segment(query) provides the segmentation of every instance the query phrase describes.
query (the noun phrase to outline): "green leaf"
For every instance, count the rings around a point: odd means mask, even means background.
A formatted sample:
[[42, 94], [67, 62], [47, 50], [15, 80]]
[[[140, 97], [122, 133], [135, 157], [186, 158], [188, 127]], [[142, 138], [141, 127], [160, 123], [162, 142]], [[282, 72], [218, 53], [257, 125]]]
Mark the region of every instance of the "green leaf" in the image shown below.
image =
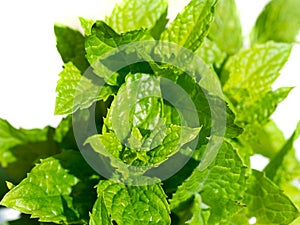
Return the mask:
[[[289, 44], [282, 44], [271, 42], [268, 43], [251, 47], [250, 49], [242, 50], [228, 60], [223, 71], [222, 78], [223, 82], [225, 83], [223, 89], [225, 93], [229, 98], [233, 104], [239, 121], [246, 123], [252, 122], [257, 118], [261, 117], [261, 120], [268, 118], [270, 114], [274, 111], [278, 103], [286, 97], [290, 89], [280, 89], [276, 92], [272, 92], [272, 85], [279, 75], [282, 68], [288, 59], [292, 46]], [[253, 115], [251, 114], [259, 109], [257, 107], [263, 107]], [[267, 102], [268, 107], [264, 106]]]
[[113, 225], [113, 224], [110, 217], [108, 213], [104, 202], [104, 199], [101, 195], [96, 201], [95, 206], [94, 204], [92, 212], [90, 215], [90, 220], [89, 224], [92, 225]]
[[68, 27], [60, 25], [55, 25], [54, 29], [56, 37], [57, 43], [57, 48], [61, 56], [64, 63], [72, 62], [82, 73], [89, 67], [89, 63], [87, 61], [85, 57], [85, 40], [81, 33]]
[[285, 191], [285, 193], [300, 207], [300, 199], [296, 196], [299, 196], [300, 192], [299, 188], [297, 186], [297, 182], [300, 181], [300, 164], [295, 155], [294, 142], [299, 138], [300, 132], [300, 122], [299, 122], [295, 131], [282, 147], [280, 151], [275, 155], [267, 166], [264, 170], [266, 176], [270, 179], [281, 188]]
[[84, 31], [85, 36], [87, 36], [91, 35], [91, 33], [92, 27], [95, 22], [94, 21], [90, 19], [86, 19], [82, 17], [79, 17], [79, 20], [82, 27]]
[[236, 5], [235, 0], [219, 0], [216, 6], [215, 14], [215, 18], [211, 25], [208, 36], [209, 39], [216, 43], [219, 48], [223, 51], [231, 55], [235, 53], [242, 47], [243, 43], [242, 29], [238, 10]]
[[[99, 206], [107, 209], [108, 215], [91, 215], [95, 218], [96, 224], [110, 224], [113, 219], [118, 225], [134, 225], [138, 224], [153, 225], [159, 224], [160, 225], [170, 225], [171, 223], [169, 213], [169, 207], [166, 198], [166, 196], [160, 184], [155, 184], [144, 186], [128, 186], [120, 183], [116, 183], [108, 180], [99, 182], [98, 189], [99, 202], [94, 209], [95, 213], [100, 210]], [[106, 223], [108, 217], [110, 220]]]
[[280, 170], [280, 166], [285, 166], [283, 165], [282, 165], [284, 158], [291, 150], [292, 152], [294, 141], [299, 137], [300, 133], [300, 121], [295, 131], [286, 143], [278, 153], [270, 162], [267, 166], [264, 171], [265, 171], [266, 175], [269, 179], [274, 180], [276, 174], [278, 170], [279, 168]]
[[[219, 82], [216, 75], [206, 71], [202, 72], [199, 83], [195, 82], [195, 78], [173, 67], [164, 67], [160, 68], [154, 68], [155, 74], [168, 79], [175, 84], [170, 87], [165, 87], [167, 92], [172, 94], [172, 98], [174, 101], [172, 104], [176, 110], [181, 109], [180, 113], [185, 116], [184, 121], [180, 121], [191, 125], [199, 122], [199, 126], [202, 127], [199, 138], [199, 143], [204, 145], [207, 141], [207, 137], [211, 135], [224, 136], [232, 138], [238, 136], [243, 130], [234, 123], [234, 115], [224, 99], [217, 95], [215, 90], [217, 86], [214, 86], [215, 82], [217, 85]], [[190, 104], [186, 101], [192, 101], [195, 107], [195, 110], [191, 109]], [[178, 88], [172, 89], [177, 85], [183, 89], [179, 93]], [[195, 113], [198, 113], [198, 118], [196, 118]], [[205, 88], [213, 90], [210, 92]], [[175, 122], [179, 119], [175, 117]]]
[[193, 212], [193, 216], [192, 217], [186, 224], [193, 225], [204, 225], [206, 224], [208, 219], [207, 216], [209, 217], [205, 211], [205, 209], [203, 210], [204, 205], [203, 204], [200, 194], [196, 193], [193, 201], [193, 205], [191, 211]]
[[43, 129], [36, 129], [28, 130], [22, 129], [17, 129], [11, 126], [6, 120], [0, 119], [0, 162], [1, 166], [5, 168], [12, 181], [18, 182], [26, 176], [26, 173], [30, 171], [36, 161], [42, 158], [45, 158], [60, 152], [53, 140], [54, 131], [53, 128], [47, 127]]
[[116, 132], [117, 136], [124, 138], [130, 133], [130, 129], [133, 125], [141, 128], [150, 130], [154, 128], [158, 122], [160, 118], [160, 112], [162, 107], [160, 98], [161, 98], [160, 80], [156, 77], [144, 74], [135, 74], [133, 75], [129, 74], [126, 78], [126, 83], [120, 88], [116, 97], [113, 101], [110, 109], [112, 129]]
[[105, 100], [115, 92], [114, 88], [110, 86], [104, 84], [105, 82], [100, 78], [96, 76], [90, 71], [83, 76], [82, 77], [79, 70], [70, 62], [70, 63], [65, 64], [63, 71], [59, 74], [60, 78], [58, 81], [56, 91], [57, 93], [55, 109], [55, 114], [58, 115], [72, 114], [74, 112], [79, 109], [84, 109], [89, 107], [95, 102], [99, 100]]
[[229, 143], [224, 142], [221, 147], [216, 158], [210, 166], [205, 170], [195, 169], [190, 177], [186, 181], [185, 180], [172, 197], [171, 201], [171, 209], [175, 211], [179, 211], [185, 207], [184, 205], [192, 198], [194, 198], [198, 194], [202, 197], [202, 202], [206, 205], [205, 210], [208, 206], [210, 210], [209, 224], [225, 223], [242, 208], [237, 203], [242, 197], [245, 190], [246, 174], [246, 168], [243, 163], [238, 154]]
[[[112, 62], [111, 62], [109, 58], [111, 55], [107, 53], [115, 49], [119, 46], [124, 45], [141, 40], [145, 36], [146, 30], [143, 29], [139, 30], [135, 30], [124, 33], [119, 34], [115, 31], [103, 21], [97, 21], [93, 26], [91, 34], [86, 40], [85, 47], [86, 45], [87, 58], [94, 70], [93, 72], [99, 76], [105, 78], [108, 83], [112, 85], [118, 85], [118, 82], [112, 79], [117, 79], [110, 74], [106, 75], [106, 67], [110, 66], [113, 68], [108, 68], [114, 72], [118, 72], [113, 69], [118, 68], [118, 60], [127, 62], [126, 56], [120, 55], [115, 55], [117, 51], [113, 52], [114, 56], [112, 60], [117, 60]], [[107, 61], [108, 65], [106, 65], [104, 59]], [[111, 77], [105, 77], [109, 75]]]
[[241, 121], [245, 123], [253, 123], [254, 121], [258, 123], [262, 123], [268, 119], [275, 111], [279, 103], [286, 99], [286, 98], [290, 92], [293, 88], [287, 87], [283, 87], [285, 88], [280, 88], [274, 91], [270, 91], [268, 92], [258, 100], [250, 102], [244, 102], [244, 104], [242, 104], [238, 105], [238, 111], [243, 112], [247, 112], [245, 113], [241, 113], [241, 114], [237, 116], [237, 121]]
[[251, 39], [252, 43], [262, 43], [266, 42], [270, 40], [277, 42], [286, 42], [290, 43], [295, 41], [300, 29], [300, 12], [299, 10], [300, 6], [300, 2], [297, 0], [271, 0], [268, 4], [264, 9], [259, 16], [257, 20], [254, 28], [251, 34]]
[[226, 53], [220, 50], [216, 43], [207, 38], [205, 38], [203, 43], [201, 47], [196, 50], [195, 55], [201, 58], [205, 63], [209, 64], [214, 65], [219, 68], [222, 64], [226, 57]]
[[260, 124], [254, 123], [256, 124], [247, 125], [244, 129], [244, 133], [239, 136], [239, 140], [243, 145], [251, 148], [250, 154], [257, 153], [269, 158], [273, 158], [280, 150], [285, 143], [285, 138], [281, 130], [277, 126], [274, 121], [270, 120], [264, 124]]
[[162, 32], [164, 31], [169, 20], [167, 17], [168, 12], [168, 8], [166, 7], [165, 11], [157, 21], [155, 25], [156, 26], [153, 26], [149, 32], [151, 35], [155, 40], [159, 40]]
[[[120, 172], [125, 173], [122, 175], [128, 176], [127, 172], [137, 172], [135, 171], [128, 171], [127, 167], [130, 165], [140, 167], [142, 173], [150, 169], [159, 165], [173, 155], [178, 152], [183, 145], [195, 139], [199, 132], [200, 128], [191, 128], [172, 125], [162, 130], [162, 125], [158, 125], [158, 127], [152, 131], [149, 137], [144, 137], [136, 138], [135, 136], [136, 141], [140, 141], [140, 144], [132, 144], [132, 136], [130, 136], [128, 140], [126, 140], [121, 143], [118, 137], [113, 133], [104, 133], [106, 134], [92, 136], [87, 139], [86, 143], [90, 144], [95, 151], [110, 158], [112, 166], [116, 167]], [[135, 146], [127, 146], [130, 144]]]
[[118, 32], [122, 33], [123, 32], [127, 32], [133, 30], [137, 30], [143, 28], [152, 29], [156, 24], [156, 23], [166, 11], [169, 3], [165, 0], [154, 0], [150, 1], [146, 0], [124, 0], [121, 4], [117, 5], [113, 10], [110, 16], [105, 19], [106, 22]]
[[69, 224], [79, 224], [86, 223], [88, 219], [88, 211], [91, 209], [96, 197], [93, 188], [97, 181], [93, 177], [94, 173], [86, 163], [79, 152], [71, 151], [66, 151], [58, 155], [42, 160], [40, 164], [36, 165], [24, 180], [18, 185], [8, 192], [2, 200], [0, 204], [17, 210], [27, 214], [31, 214], [31, 218], [38, 218], [42, 222], [49, 222]]
[[214, 11], [216, 0], [192, 0], [185, 8], [182, 13], [178, 14], [176, 18], [166, 30], [162, 33], [161, 40], [175, 43], [179, 45], [189, 49], [193, 51], [197, 50], [203, 42], [208, 33], [209, 27], [213, 19]]
[[299, 212], [295, 206], [287, 196], [273, 183], [269, 179], [265, 177], [263, 173], [258, 171], [253, 170], [251, 175], [248, 181], [248, 187], [244, 201], [247, 207], [239, 214], [239, 218], [234, 218], [231, 223], [238, 225], [243, 224], [247, 224], [250, 218], [256, 218], [256, 224], [258, 225], [273, 224], [288, 225], [295, 219], [299, 216]]

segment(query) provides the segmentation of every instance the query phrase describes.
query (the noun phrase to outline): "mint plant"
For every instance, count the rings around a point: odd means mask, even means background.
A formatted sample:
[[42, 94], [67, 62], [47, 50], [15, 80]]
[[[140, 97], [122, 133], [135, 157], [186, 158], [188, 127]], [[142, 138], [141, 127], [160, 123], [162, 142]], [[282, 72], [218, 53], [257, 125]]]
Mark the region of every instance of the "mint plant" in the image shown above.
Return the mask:
[[[1, 205], [15, 209], [23, 213], [20, 220], [4, 224], [41, 224], [144, 225], [157, 224], [163, 225], [264, 224], [299, 225], [300, 165], [296, 158], [293, 144], [300, 134], [300, 122], [290, 138], [286, 139], [271, 117], [277, 107], [290, 93], [293, 87], [283, 87], [275, 90], [271, 87], [288, 59], [300, 27], [299, 0], [272, 0], [259, 16], [251, 34], [251, 46], [245, 46], [238, 11], [234, 0], [192, 0], [172, 22], [167, 17], [168, 2], [164, 0], [123, 0], [104, 21], [96, 21], [80, 18], [82, 31], [56, 24], [57, 48], [65, 64], [58, 80], [55, 114], [65, 116], [58, 127], [28, 130], [13, 128], [6, 120], [0, 119], [0, 164], [6, 170], [7, 192], [1, 201]], [[252, 169], [250, 157], [255, 154], [261, 154], [271, 160], [263, 171]]]

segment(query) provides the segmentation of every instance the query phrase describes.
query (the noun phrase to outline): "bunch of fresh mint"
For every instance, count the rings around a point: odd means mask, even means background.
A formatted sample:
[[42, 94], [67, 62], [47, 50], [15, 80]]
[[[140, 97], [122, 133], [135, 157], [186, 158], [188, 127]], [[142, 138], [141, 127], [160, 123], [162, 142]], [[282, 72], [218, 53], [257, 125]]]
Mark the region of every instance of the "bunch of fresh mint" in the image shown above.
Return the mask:
[[[293, 144], [300, 134], [300, 123], [291, 137], [287, 141], [270, 117], [279, 103], [287, 97], [292, 88], [286, 86], [273, 91], [272, 86], [288, 59], [300, 26], [300, 0], [272, 0], [261, 13], [251, 33], [251, 47], [243, 47], [242, 30], [238, 13], [234, 0], [192, 0], [172, 22], [167, 19], [168, 0], [123, 0], [104, 21], [94, 21], [81, 18], [82, 32], [56, 24], [57, 48], [65, 65], [58, 82], [55, 114], [66, 116], [56, 129], [49, 127], [31, 130], [15, 129], [6, 120], [0, 120], [0, 164], [6, 169], [7, 191], [0, 204], [24, 212], [20, 220], [4, 224], [79, 224], [102, 225], [205, 225], [222, 224], [226, 225], [267, 224], [277, 225], [299, 224], [300, 190], [300, 165], [296, 158]], [[262, 172], [251, 168], [250, 156], [260, 154], [269, 158], [270, 162]], [[30, 214], [32, 219], [25, 215]]]

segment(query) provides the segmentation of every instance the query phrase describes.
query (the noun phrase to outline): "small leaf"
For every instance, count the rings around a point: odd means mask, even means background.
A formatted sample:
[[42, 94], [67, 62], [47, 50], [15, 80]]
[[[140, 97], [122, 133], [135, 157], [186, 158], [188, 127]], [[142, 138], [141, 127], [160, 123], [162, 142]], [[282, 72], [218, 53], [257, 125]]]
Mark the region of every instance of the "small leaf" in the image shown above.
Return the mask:
[[79, 20], [82, 27], [84, 31], [85, 36], [87, 36], [91, 35], [91, 33], [92, 27], [95, 22], [94, 21], [90, 19], [86, 19], [82, 17], [79, 17]]
[[89, 63], [87, 61], [85, 57], [85, 40], [81, 33], [68, 27], [63, 26], [59, 25], [55, 25], [54, 29], [57, 41], [57, 48], [61, 56], [64, 63], [72, 62], [82, 73], [89, 67]]
[[216, 43], [219, 48], [223, 51], [231, 55], [235, 53], [242, 47], [243, 43], [242, 29], [238, 10], [236, 5], [235, 0], [219, 0], [216, 6], [215, 14], [215, 18], [211, 25], [208, 36], [209, 39]]
[[168, 4], [166, 0], [154, 0], [150, 1], [146, 0], [124, 0], [121, 4], [117, 5], [113, 10], [110, 16], [105, 19], [106, 22], [118, 32], [122, 33], [123, 32], [127, 32], [133, 30], [138, 30], [144, 28], [150, 29], [157, 25], [155, 24], [167, 10]]
[[300, 6], [300, 2], [297, 0], [271, 0], [261, 13], [257, 19], [255, 26], [251, 34], [251, 39], [252, 43], [263, 43], [271, 40], [277, 42], [289, 42], [287, 43], [295, 42], [300, 29], [300, 12], [299, 10]]
[[59, 74], [60, 78], [58, 81], [56, 90], [57, 92], [56, 102], [55, 109], [55, 114], [58, 115], [72, 114], [74, 112], [79, 109], [84, 109], [89, 107], [95, 102], [99, 100], [105, 100], [115, 92], [114, 88], [110, 86], [106, 85], [103, 79], [96, 76], [89, 70], [85, 75], [86, 76], [81, 76], [80, 72], [71, 62], [66, 64], [63, 71]]
[[209, 27], [213, 19], [214, 11], [216, 0], [192, 0], [185, 8], [182, 13], [178, 14], [176, 18], [166, 30], [162, 33], [161, 40], [175, 43], [191, 50], [195, 52], [203, 42], [208, 33]]

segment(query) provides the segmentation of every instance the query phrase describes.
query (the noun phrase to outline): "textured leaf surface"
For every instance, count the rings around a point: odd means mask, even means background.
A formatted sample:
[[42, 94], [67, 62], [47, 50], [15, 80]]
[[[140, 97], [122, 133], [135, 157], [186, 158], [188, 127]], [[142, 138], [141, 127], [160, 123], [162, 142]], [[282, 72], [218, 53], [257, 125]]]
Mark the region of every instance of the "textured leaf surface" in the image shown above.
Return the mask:
[[230, 144], [224, 142], [215, 160], [206, 170], [202, 171], [196, 168], [191, 175], [178, 189], [171, 199], [171, 210], [180, 210], [183, 204], [198, 194], [201, 196], [203, 203], [207, 205], [206, 208], [209, 207], [211, 212], [208, 224], [218, 224], [218, 222], [226, 223], [230, 218], [233, 215], [238, 212], [241, 208], [237, 203], [243, 195], [245, 188], [246, 174], [246, 169], [242, 161], [237, 153]]
[[64, 63], [72, 62], [82, 73], [89, 67], [89, 65], [85, 57], [85, 40], [81, 33], [80, 32], [65, 26], [55, 25], [54, 29], [57, 41], [57, 48], [61, 56]]
[[57, 93], [55, 109], [55, 114], [59, 115], [70, 114], [74, 112], [79, 109], [84, 109], [89, 107], [98, 100], [105, 100], [114, 93], [114, 88], [106, 85], [105, 84], [104, 80], [96, 76], [89, 70], [89, 73], [86, 73], [85, 76], [81, 76], [80, 72], [72, 63], [68, 63], [64, 65], [64, 70], [59, 74], [60, 78], [58, 81], [56, 91]]
[[216, 6], [215, 14], [215, 18], [211, 25], [209, 32], [208, 38], [215, 42], [220, 49], [225, 52], [229, 54], [233, 54], [237, 52], [241, 48], [243, 44], [243, 40], [241, 24], [238, 10], [236, 5], [235, 0], [219, 0]]
[[[123, 62], [127, 60], [125, 55], [116, 54], [116, 52], [113, 52], [113, 55], [109, 55], [107, 53], [113, 50], [119, 46], [124, 45], [141, 40], [144, 36], [147, 31], [143, 29], [139, 30], [135, 30], [124, 33], [119, 34], [104, 22], [102, 21], [97, 21], [92, 28], [91, 35], [87, 37], [85, 45], [87, 54], [86, 55], [87, 58], [94, 70], [93, 72], [99, 76], [105, 78], [107, 82], [113, 85], [117, 85], [117, 81], [112, 80], [117, 79], [110, 74], [106, 74], [106, 67], [109, 67], [110, 71], [117, 72], [116, 70], [119, 70], [118, 66], [121, 60], [121, 65], [125, 64]], [[108, 58], [108, 62], [106, 64], [103, 60]], [[110, 56], [113, 56], [112, 59], [111, 58]]]
[[182, 13], [178, 14], [176, 18], [166, 30], [162, 33], [161, 40], [172, 42], [189, 49], [193, 51], [197, 50], [199, 46], [203, 43], [205, 37], [207, 36], [209, 27], [213, 19], [214, 11], [216, 0], [192, 0], [185, 8]]
[[146, 0], [123, 0], [122, 3], [116, 6], [110, 16], [106, 18], [107, 23], [115, 30], [120, 33], [143, 28], [151, 29], [156, 25], [156, 21], [158, 21], [165, 12], [167, 10], [168, 4], [166, 0], [154, 0], [150, 1]]
[[[183, 145], [193, 140], [198, 134], [200, 129], [183, 127], [173, 125], [164, 129], [161, 127], [156, 127], [148, 138], [142, 138], [135, 140], [141, 143], [133, 145], [130, 137], [126, 146], [131, 143], [131, 147], [126, 147], [119, 141], [117, 136], [113, 133], [106, 133], [102, 135], [96, 135], [89, 138], [86, 142], [90, 144], [95, 151], [110, 158], [112, 165], [124, 172], [126, 169], [127, 165], [140, 166], [146, 166], [146, 168], [141, 168], [143, 172], [148, 169], [154, 166], [157, 166], [179, 151]], [[129, 148], [134, 147], [136, 148]]]
[[254, 28], [251, 34], [252, 43], [263, 43], [272, 40], [276, 42], [293, 42], [295, 41], [300, 29], [300, 12], [299, 10], [300, 6], [300, 2], [297, 0], [271, 0], [268, 4], [264, 9], [259, 16], [257, 20]]
[[65, 223], [74, 224], [81, 224], [86, 222], [88, 218], [88, 212], [91, 208], [95, 200], [95, 196], [93, 193], [93, 186], [96, 183], [92, 179], [93, 172], [85, 162], [79, 152], [71, 151], [67, 151], [57, 155], [43, 160], [29, 173], [27, 178], [23, 180], [20, 184], [15, 187], [2, 199], [1, 204], [15, 209], [27, 214], [31, 214], [33, 218], [39, 218], [40, 221], [45, 222]]
[[[227, 62], [222, 77], [225, 84], [223, 89], [235, 107], [237, 115], [237, 120], [244, 122], [251, 122], [255, 119], [261, 117], [264, 119], [268, 117], [274, 110], [277, 104], [284, 99], [289, 91], [289, 89], [280, 89], [276, 92], [272, 92], [272, 85], [279, 75], [280, 71], [288, 59], [291, 49], [291, 45], [270, 42], [262, 45], [256, 45], [249, 49], [240, 51], [240, 52], [230, 58]], [[263, 107], [253, 115], [251, 114], [258, 109], [258, 107]]]
[[101, 209], [97, 207], [106, 207], [108, 215], [91, 215], [98, 224], [111, 224], [106, 222], [108, 217], [110, 223], [113, 219], [119, 225], [134, 225], [138, 224], [143, 225], [168, 225], [171, 223], [169, 213], [169, 207], [166, 198], [166, 196], [160, 184], [157, 184], [145, 186], [126, 186], [126, 185], [107, 180], [108, 181], [99, 181], [98, 190], [99, 202], [93, 210], [96, 212]]
[[277, 154], [285, 143], [286, 141], [284, 136], [282, 132], [272, 120], [271, 120], [266, 123], [262, 125], [260, 124], [254, 124], [248, 125], [244, 128], [244, 132], [240, 137], [239, 135], [239, 139], [243, 144], [243, 145], [248, 147], [251, 148], [251, 155], [252, 153], [256, 153], [266, 156], [264, 157], [272, 158]]
[[275, 155], [267, 166], [264, 170], [266, 176], [270, 179], [282, 189], [295, 203], [299, 208], [300, 204], [300, 191], [297, 185], [300, 180], [300, 162], [297, 160], [295, 151], [293, 146], [295, 141], [299, 138], [300, 132], [300, 121], [295, 131], [282, 147], [280, 151]]
[[263, 173], [253, 170], [251, 175], [248, 181], [248, 188], [246, 192], [246, 196], [244, 202], [246, 206], [244, 210], [231, 223], [238, 225], [243, 224], [247, 224], [250, 218], [256, 217], [256, 223], [254, 223], [258, 225], [275, 224], [286, 225], [290, 224], [293, 220], [297, 218], [299, 214], [298, 210], [288, 197], [273, 183], [269, 179], [265, 177]]

